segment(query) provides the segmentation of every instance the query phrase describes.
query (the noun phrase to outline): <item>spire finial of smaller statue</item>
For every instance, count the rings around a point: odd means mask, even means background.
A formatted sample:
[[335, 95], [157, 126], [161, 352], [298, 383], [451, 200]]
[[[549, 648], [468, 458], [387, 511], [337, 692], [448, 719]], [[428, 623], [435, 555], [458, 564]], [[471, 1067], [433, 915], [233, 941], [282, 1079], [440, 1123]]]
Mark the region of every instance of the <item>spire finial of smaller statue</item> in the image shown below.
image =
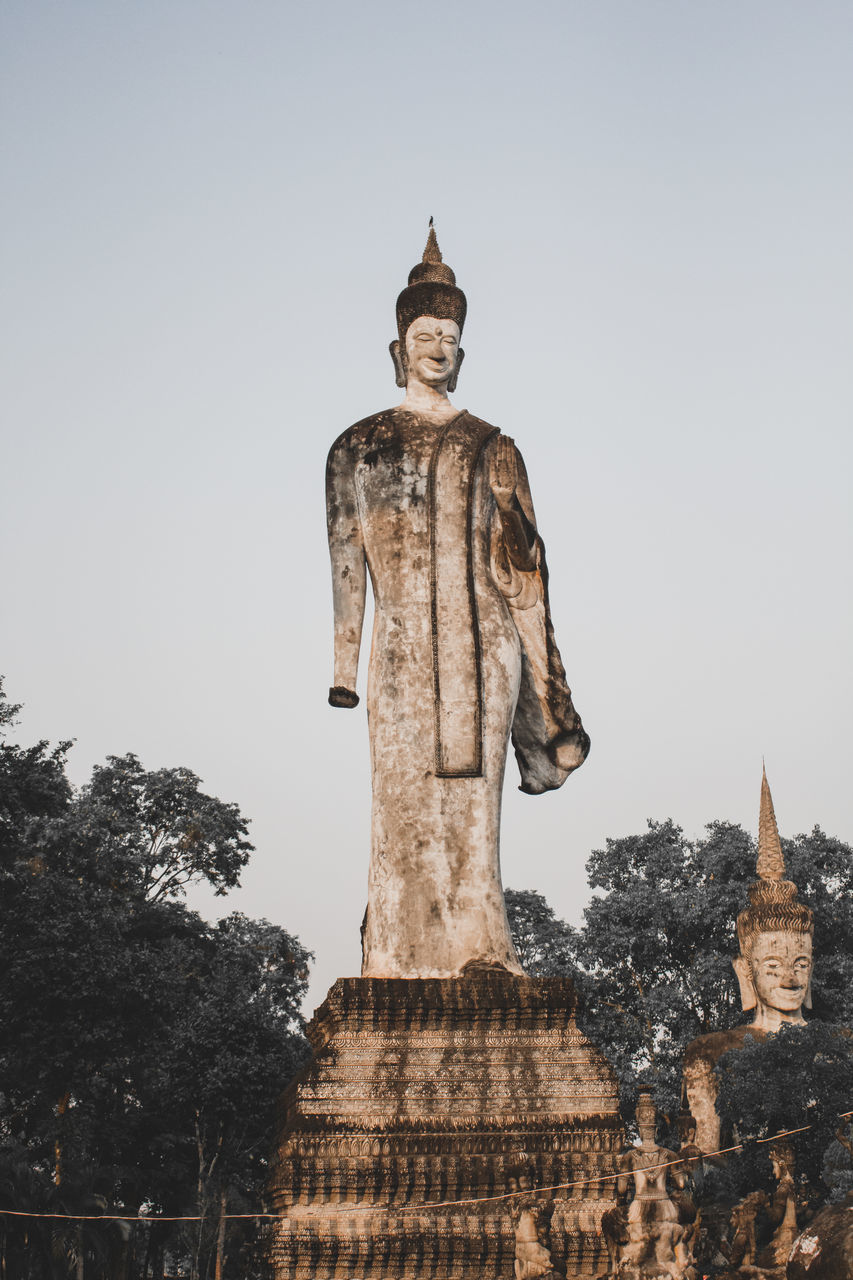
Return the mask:
[[785, 865], [769, 786], [764, 769], [762, 779], [757, 860], [756, 864], [757, 878], [748, 891], [750, 905], [738, 915], [737, 930], [742, 956], [748, 957], [754, 940], [762, 932], [788, 932], [802, 934], [813, 934], [813, 918], [811, 909], [798, 901], [796, 885], [785, 878]]
[[780, 881], [785, 879], [785, 864], [774, 809], [772, 797], [763, 763], [756, 871], [760, 880], [769, 881]]

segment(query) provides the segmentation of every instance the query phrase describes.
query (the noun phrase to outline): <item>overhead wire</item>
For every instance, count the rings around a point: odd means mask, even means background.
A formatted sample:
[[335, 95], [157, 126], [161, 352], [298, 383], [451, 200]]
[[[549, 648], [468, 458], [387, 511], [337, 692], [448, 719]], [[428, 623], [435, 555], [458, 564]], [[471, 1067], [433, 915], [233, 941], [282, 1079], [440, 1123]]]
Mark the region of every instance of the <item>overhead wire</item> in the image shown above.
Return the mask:
[[[571, 1181], [487, 1196], [394, 1205], [352, 1204], [334, 1204], [334, 1214], [376, 1212], [426, 1212], [437, 1209], [486, 1204], [581, 1187], [608, 1183], [630, 1175], [630, 1171], [622, 1170], [614, 1173], [595, 1175]], [[203, 1221], [214, 1215], [127, 1215], [118, 1213], [82, 1214], [16, 1210], [0, 1208], [0, 1215], [54, 1220], [111, 1222], [120, 1221], [147, 1224]], [[700, 1160], [711, 1160], [755, 1145], [771, 1143], [811, 1130], [814, 1124], [783, 1130], [762, 1138], [750, 1138], [731, 1146], [708, 1153], [695, 1154], [644, 1166], [643, 1171], [647, 1173], [686, 1164], [693, 1165]], [[261, 1211], [253, 1213], [232, 1213], [216, 1216], [216, 1221], [258, 1220], [285, 1220], [291, 1214]], [[295, 1217], [302, 1219], [329, 1215], [298, 1205]], [[844, 1120], [853, 1117], [853, 1110], [838, 1114], [838, 1119]]]

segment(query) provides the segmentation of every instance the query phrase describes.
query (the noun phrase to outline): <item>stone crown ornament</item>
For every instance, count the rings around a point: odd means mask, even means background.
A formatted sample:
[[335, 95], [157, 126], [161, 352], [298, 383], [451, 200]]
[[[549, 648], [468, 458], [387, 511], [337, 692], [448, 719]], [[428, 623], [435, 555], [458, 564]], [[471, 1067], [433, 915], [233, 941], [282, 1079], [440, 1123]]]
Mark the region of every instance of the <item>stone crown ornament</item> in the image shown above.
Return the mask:
[[635, 1116], [638, 1126], [655, 1126], [657, 1119], [657, 1108], [653, 1100], [651, 1088], [639, 1087], [635, 1111]]
[[785, 866], [769, 784], [764, 770], [762, 779], [756, 872], [759, 878], [748, 890], [750, 906], [738, 915], [737, 932], [742, 956], [748, 958], [755, 939], [760, 933], [779, 932], [813, 935], [814, 927], [812, 910], [797, 900], [797, 886], [785, 878]]
[[464, 293], [456, 284], [456, 278], [452, 269], [443, 260], [431, 218], [429, 234], [421, 262], [415, 265], [409, 273], [407, 286], [399, 295], [396, 304], [397, 323], [400, 340], [404, 344], [407, 330], [414, 320], [421, 316], [431, 316], [436, 318], [453, 320], [458, 326], [461, 334], [467, 311], [467, 301]]

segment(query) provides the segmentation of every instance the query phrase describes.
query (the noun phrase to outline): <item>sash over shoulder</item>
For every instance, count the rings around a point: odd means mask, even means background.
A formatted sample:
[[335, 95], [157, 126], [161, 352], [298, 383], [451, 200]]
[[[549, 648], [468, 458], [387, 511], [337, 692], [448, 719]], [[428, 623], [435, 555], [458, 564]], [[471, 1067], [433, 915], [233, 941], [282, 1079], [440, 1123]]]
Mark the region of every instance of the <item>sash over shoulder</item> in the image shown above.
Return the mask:
[[473, 493], [478, 464], [484, 447], [499, 430], [461, 413], [450, 421], [438, 437], [430, 461], [427, 492], [429, 528], [431, 628], [434, 703], [435, 773], [442, 778], [483, 776], [483, 679], [480, 629], [474, 582]]

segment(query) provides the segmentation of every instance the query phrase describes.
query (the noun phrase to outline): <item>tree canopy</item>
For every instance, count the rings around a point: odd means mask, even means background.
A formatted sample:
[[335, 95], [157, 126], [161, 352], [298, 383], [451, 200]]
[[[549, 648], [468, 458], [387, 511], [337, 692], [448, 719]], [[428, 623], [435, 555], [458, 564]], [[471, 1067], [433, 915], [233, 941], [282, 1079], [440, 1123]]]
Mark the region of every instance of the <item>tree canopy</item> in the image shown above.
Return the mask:
[[[103, 1223], [80, 1225], [4, 1218], [0, 1249], [5, 1274], [31, 1280], [82, 1273], [90, 1280], [129, 1280], [142, 1273], [162, 1277], [168, 1258], [183, 1259], [196, 1277], [217, 1263], [220, 1276], [251, 1277], [252, 1228], [221, 1230], [223, 1213], [261, 1204], [276, 1097], [307, 1054], [300, 1010], [311, 958], [300, 942], [281, 927], [234, 913], [211, 925], [183, 904], [184, 887], [201, 878], [221, 893], [236, 885], [251, 850], [240, 809], [203, 793], [199, 779], [186, 768], [146, 771], [136, 756], [110, 757], [79, 790], [66, 780], [65, 759], [70, 743], [21, 747], [4, 740], [0, 752], [0, 911], [0, 1208], [102, 1215]], [[202, 1222], [131, 1233], [115, 1217], [143, 1207], [151, 1214], [202, 1216]], [[17, 709], [4, 700], [0, 685], [0, 726], [7, 738]]]
[[[631, 1126], [638, 1084], [650, 1084], [669, 1131], [662, 1136], [677, 1143], [676, 1123], [681, 1107], [681, 1068], [685, 1048], [696, 1036], [746, 1023], [731, 962], [738, 951], [736, 921], [757, 874], [754, 839], [739, 826], [720, 821], [709, 823], [702, 839], [690, 841], [673, 821], [650, 822], [642, 834], [612, 839], [591, 854], [586, 866], [593, 895], [577, 930], [559, 920], [542, 896], [532, 891], [507, 891], [507, 907], [512, 932], [525, 970], [534, 975], [562, 973], [574, 978], [580, 996], [579, 1025], [612, 1063], [619, 1079], [624, 1119]], [[730, 1166], [726, 1181], [731, 1194], [770, 1175], [766, 1146], [754, 1144], [782, 1128], [810, 1128], [795, 1141], [801, 1192], [811, 1204], [853, 1186], [851, 1130], [838, 1115], [853, 1108], [853, 1053], [848, 1029], [853, 1025], [853, 849], [819, 829], [782, 841], [787, 874], [815, 915], [814, 1006], [806, 1028], [792, 1027], [761, 1042], [748, 1038], [744, 1050], [727, 1054], [717, 1067], [720, 1083], [718, 1104], [726, 1131], [734, 1129], [748, 1142], [747, 1152]]]
[[[659, 1106], [674, 1117], [680, 1107], [680, 1070], [684, 1047], [697, 1036], [745, 1022], [731, 960], [737, 953], [736, 918], [747, 903], [747, 888], [755, 879], [756, 850], [752, 837], [739, 826], [719, 821], [708, 824], [704, 838], [690, 841], [673, 821], [651, 822], [643, 834], [612, 839], [590, 855], [587, 868], [592, 895], [579, 930], [560, 922], [540, 894], [508, 890], [508, 912], [514, 937], [530, 973], [565, 972], [576, 979], [582, 1002], [581, 1023], [614, 1065], [630, 1105], [637, 1082], [652, 1084]], [[812, 833], [782, 841], [788, 876], [798, 885], [800, 898], [814, 909], [816, 921], [814, 989], [815, 1017], [853, 1024], [853, 849], [815, 827]]]
[[[212, 924], [184, 904], [186, 885], [203, 880], [222, 895], [236, 886], [252, 849], [239, 807], [206, 794], [198, 777], [186, 768], [147, 770], [134, 754], [108, 757], [83, 787], [73, 788], [65, 773], [70, 742], [22, 746], [9, 739], [18, 709], [6, 700], [0, 680], [0, 1252], [0, 1269], [12, 1280], [57, 1280], [75, 1275], [91, 1280], [162, 1280], [168, 1269], [183, 1266], [193, 1279], [247, 1280], [260, 1275], [253, 1224], [225, 1226], [228, 1212], [253, 1212], [262, 1202], [275, 1099], [307, 1055], [300, 1010], [311, 957], [296, 937], [279, 926], [233, 913]], [[507, 890], [507, 913], [522, 966], [532, 975], [572, 975], [580, 995], [579, 1023], [617, 1070], [628, 1123], [639, 1083], [650, 1084], [672, 1131], [681, 1106], [681, 1065], [685, 1046], [697, 1036], [744, 1022], [731, 960], [737, 951], [735, 921], [755, 877], [755, 842], [740, 826], [715, 821], [694, 841], [669, 819], [637, 835], [608, 840], [587, 862], [592, 896], [579, 929], [562, 922], [539, 892]], [[812, 1203], [853, 1186], [853, 1138], [838, 1116], [853, 1104], [853, 849], [818, 829], [782, 842], [788, 874], [815, 915], [814, 1010], [806, 1028], [790, 1028], [724, 1057], [718, 1065], [720, 1110], [748, 1145], [728, 1176], [731, 1186], [768, 1176], [765, 1140], [781, 1127], [809, 1128], [797, 1146], [799, 1190]], [[2, 1216], [11, 1208], [96, 1216], [87, 1224]], [[130, 1230], [120, 1216], [143, 1209], [148, 1215], [194, 1219]]]
[[[720, 1060], [718, 1106], [722, 1115], [735, 1122], [738, 1140], [746, 1144], [739, 1181], [742, 1187], [757, 1179], [766, 1165], [766, 1140], [785, 1130], [800, 1130], [789, 1139], [796, 1154], [795, 1169], [803, 1200], [819, 1203], [828, 1192], [840, 1195], [852, 1184], [847, 1133], [851, 1126], [839, 1117], [853, 1109], [853, 1030], [815, 1018], [804, 1026], [783, 1025], [778, 1032], [761, 1041], [747, 1037], [741, 1049], [729, 1052]], [[844, 1142], [847, 1146], [848, 1160], [843, 1159]]]

